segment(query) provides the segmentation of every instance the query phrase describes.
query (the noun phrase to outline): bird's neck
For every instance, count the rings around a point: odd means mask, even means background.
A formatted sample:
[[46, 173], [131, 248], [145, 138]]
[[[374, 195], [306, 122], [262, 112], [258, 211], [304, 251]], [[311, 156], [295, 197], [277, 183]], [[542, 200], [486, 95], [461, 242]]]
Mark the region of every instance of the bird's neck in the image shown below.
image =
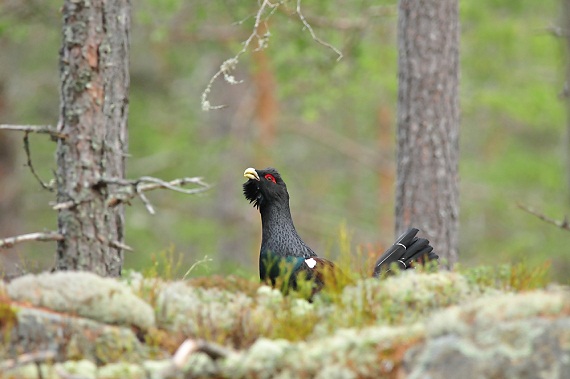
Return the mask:
[[261, 209], [262, 228], [262, 254], [265, 254], [269, 251], [278, 255], [282, 256], [295, 255], [303, 256], [305, 252], [303, 246], [305, 246], [298, 234], [293, 223], [289, 204], [272, 204], [269, 207]]
[[288, 202], [287, 204], [271, 204], [271, 206], [262, 208], [261, 211], [262, 226], [263, 234], [272, 233], [278, 230], [282, 230], [286, 232], [296, 232], [293, 222]]

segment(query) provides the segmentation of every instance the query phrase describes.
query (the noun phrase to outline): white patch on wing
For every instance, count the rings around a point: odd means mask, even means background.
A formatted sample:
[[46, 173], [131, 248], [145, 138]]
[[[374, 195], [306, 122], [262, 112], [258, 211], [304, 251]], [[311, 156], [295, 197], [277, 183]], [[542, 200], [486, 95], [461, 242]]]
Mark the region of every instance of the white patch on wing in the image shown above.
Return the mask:
[[316, 266], [317, 262], [315, 259], [311, 258], [307, 259], [306, 258], [305, 262], [308, 266], [308, 267], [312, 269]]

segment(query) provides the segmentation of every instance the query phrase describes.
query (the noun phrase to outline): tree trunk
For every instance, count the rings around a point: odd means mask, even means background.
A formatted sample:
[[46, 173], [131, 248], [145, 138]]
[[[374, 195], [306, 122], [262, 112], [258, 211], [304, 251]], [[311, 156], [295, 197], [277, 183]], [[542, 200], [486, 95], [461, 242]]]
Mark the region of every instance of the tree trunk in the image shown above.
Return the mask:
[[438, 253], [447, 263], [447, 267], [452, 267], [457, 260], [458, 208], [459, 107], [458, 100], [459, 66], [459, 33], [458, 0], [400, 0], [398, 27], [399, 71], [397, 180], [396, 199], [396, 230], [398, 234], [413, 225], [425, 233]]
[[58, 218], [59, 231], [66, 238], [58, 243], [56, 268], [62, 270], [88, 270], [106, 276], [120, 276], [124, 254], [120, 248], [124, 235], [124, 210], [121, 205], [111, 209], [105, 205], [106, 195], [113, 188], [105, 183], [104, 178], [124, 178], [125, 165], [124, 160], [127, 149], [127, 117], [128, 113], [130, 0], [66, 0], [63, 8], [63, 41], [60, 53], [61, 105], [58, 129], [68, 137], [58, 141], [57, 156], [57, 199], [59, 203], [72, 201], [75, 206], [60, 211]]

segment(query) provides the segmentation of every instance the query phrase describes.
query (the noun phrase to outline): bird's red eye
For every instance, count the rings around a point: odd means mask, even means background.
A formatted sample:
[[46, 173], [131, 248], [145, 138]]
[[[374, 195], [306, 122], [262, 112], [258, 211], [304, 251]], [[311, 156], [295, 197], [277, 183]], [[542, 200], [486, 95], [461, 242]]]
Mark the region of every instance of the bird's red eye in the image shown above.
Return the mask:
[[274, 176], [270, 174], [267, 174], [264, 176], [265, 178], [266, 179], [273, 182], [274, 183], [276, 183], [275, 177]]

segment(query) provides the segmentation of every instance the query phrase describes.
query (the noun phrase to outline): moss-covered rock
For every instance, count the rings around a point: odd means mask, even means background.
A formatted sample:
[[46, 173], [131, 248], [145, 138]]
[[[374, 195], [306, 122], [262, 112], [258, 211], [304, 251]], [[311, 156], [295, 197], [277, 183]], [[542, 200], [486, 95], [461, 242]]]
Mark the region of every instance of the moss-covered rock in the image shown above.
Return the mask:
[[7, 287], [7, 294], [12, 300], [29, 303], [34, 306], [48, 308], [60, 312], [72, 314], [111, 324], [126, 325], [133, 325], [145, 330], [155, 325], [155, 318], [153, 310], [150, 306], [134, 294], [128, 286], [113, 278], [104, 278], [88, 272], [57, 272], [22, 276], [9, 283]]
[[131, 328], [105, 324], [89, 319], [61, 314], [35, 308], [21, 307], [17, 309], [17, 319], [10, 329], [4, 328], [0, 336], [3, 342], [0, 352], [0, 359], [12, 359], [24, 353], [43, 351], [54, 352], [57, 360], [75, 359], [79, 360], [86, 359], [97, 364], [103, 364], [121, 361], [139, 362], [148, 356], [148, 348], [140, 342]]
[[567, 378], [570, 372], [570, 296], [566, 290], [546, 291], [542, 290], [527, 293], [486, 296], [477, 300], [436, 313], [427, 322], [427, 339], [425, 343], [411, 350], [406, 359], [410, 379], [461, 377], [465, 379], [486, 378], [517, 378], [526, 379], [545, 378], [560, 379]]

